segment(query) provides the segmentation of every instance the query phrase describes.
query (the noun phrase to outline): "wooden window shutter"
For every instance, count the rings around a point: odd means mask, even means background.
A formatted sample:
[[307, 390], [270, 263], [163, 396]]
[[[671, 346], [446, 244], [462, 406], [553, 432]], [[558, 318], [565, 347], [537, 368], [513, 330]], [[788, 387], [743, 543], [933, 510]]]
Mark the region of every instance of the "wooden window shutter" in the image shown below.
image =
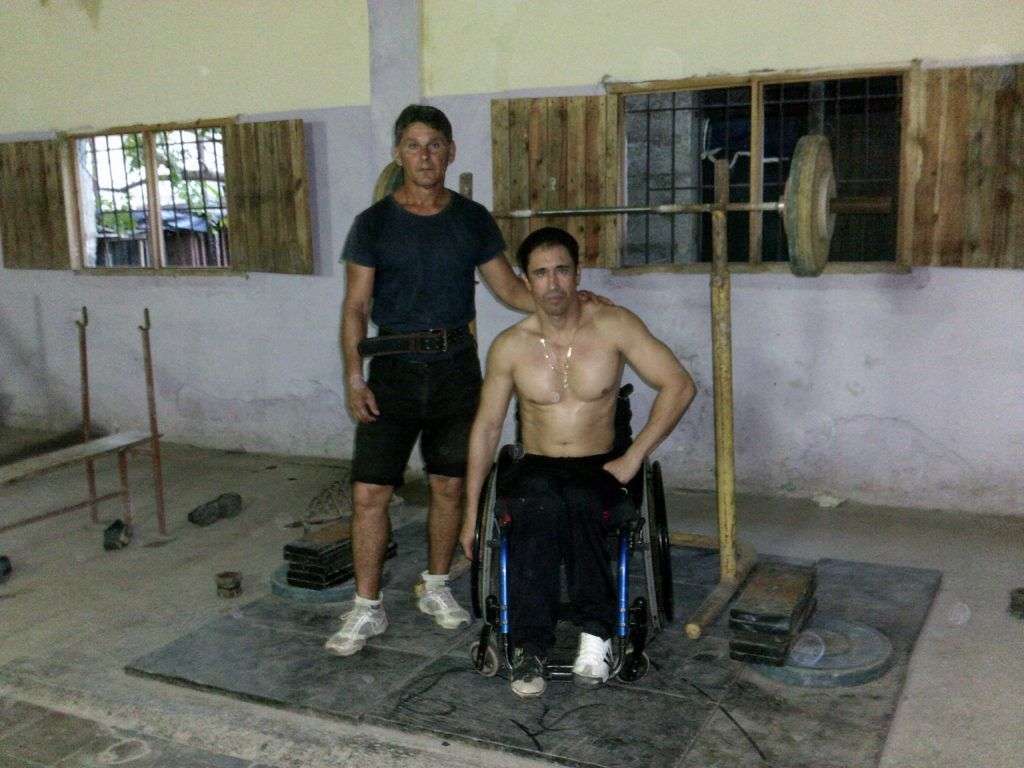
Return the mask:
[[230, 124], [224, 128], [228, 206], [228, 229], [232, 266], [242, 271], [312, 274], [313, 264], [308, 185], [303, 124], [301, 120]]
[[[493, 205], [496, 213], [520, 209], [546, 209], [620, 205], [621, 170], [619, 102], [613, 95], [491, 100]], [[572, 233], [580, 243], [582, 266], [618, 267], [619, 257], [621, 216], [610, 215], [560, 218], [498, 219], [513, 262], [515, 250], [528, 233], [544, 226], [560, 226]]]
[[912, 265], [1024, 268], [1024, 65], [911, 71], [908, 92], [905, 96], [904, 171], [901, 204], [909, 207], [901, 212], [901, 257]]
[[29, 269], [71, 269], [62, 162], [63, 143], [57, 140], [0, 143], [0, 233], [5, 267]]

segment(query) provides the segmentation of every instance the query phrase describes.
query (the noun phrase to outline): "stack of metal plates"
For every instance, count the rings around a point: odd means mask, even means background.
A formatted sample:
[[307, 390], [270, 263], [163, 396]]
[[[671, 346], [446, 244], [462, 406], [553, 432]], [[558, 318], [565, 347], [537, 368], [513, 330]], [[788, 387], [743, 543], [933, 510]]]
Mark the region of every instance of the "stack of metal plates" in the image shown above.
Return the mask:
[[[354, 573], [351, 539], [347, 538], [335, 541], [321, 541], [304, 538], [284, 545], [284, 558], [287, 564], [286, 580], [289, 585], [309, 589], [324, 589], [338, 585], [353, 577]], [[385, 558], [393, 557], [397, 552], [395, 543], [390, 541]]]
[[753, 572], [743, 590], [729, 610], [729, 626], [731, 631], [730, 658], [740, 661], [777, 666], [784, 665], [792, 643], [813, 613], [816, 606], [815, 592], [816, 584], [815, 568], [808, 566], [801, 566], [776, 563], [761, 563]]

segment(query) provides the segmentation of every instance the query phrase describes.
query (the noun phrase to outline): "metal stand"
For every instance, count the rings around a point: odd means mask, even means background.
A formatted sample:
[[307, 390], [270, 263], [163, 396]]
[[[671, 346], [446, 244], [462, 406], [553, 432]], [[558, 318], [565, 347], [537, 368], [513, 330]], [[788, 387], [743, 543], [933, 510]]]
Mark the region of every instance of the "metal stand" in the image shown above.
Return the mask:
[[[711, 212], [713, 257], [710, 285], [711, 294], [716, 474], [716, 496], [719, 538], [717, 543], [720, 554], [720, 576], [718, 584], [686, 624], [685, 632], [692, 639], [698, 639], [707, 625], [712, 622], [731, 599], [756, 560], [756, 553], [747, 547], [742, 548], [743, 556], [738, 558], [735, 536], [734, 462], [731, 333], [731, 282], [728, 264], [726, 219], [729, 196], [728, 162], [721, 159], [715, 161], [715, 207]], [[687, 537], [671, 534], [672, 543], [682, 543]]]

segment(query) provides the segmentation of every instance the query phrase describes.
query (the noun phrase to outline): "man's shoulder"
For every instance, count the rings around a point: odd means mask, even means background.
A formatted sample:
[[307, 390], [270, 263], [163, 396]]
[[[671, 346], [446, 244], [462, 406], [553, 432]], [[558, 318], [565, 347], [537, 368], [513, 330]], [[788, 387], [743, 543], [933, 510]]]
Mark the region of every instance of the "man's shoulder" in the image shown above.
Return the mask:
[[385, 196], [368, 207], [359, 213], [356, 218], [357, 222], [366, 222], [386, 215], [391, 209], [392, 204], [389, 196]]
[[585, 315], [589, 321], [593, 323], [598, 330], [611, 329], [626, 324], [631, 324], [639, 321], [638, 317], [632, 312], [624, 307], [617, 305], [609, 305], [594, 301], [584, 304]]
[[492, 344], [492, 350], [496, 353], [502, 355], [515, 355], [532, 340], [539, 336], [539, 324], [535, 315], [530, 315], [499, 333]]
[[449, 190], [452, 197], [452, 207], [468, 217], [475, 219], [487, 219], [492, 218], [490, 211], [480, 203], [453, 190]]

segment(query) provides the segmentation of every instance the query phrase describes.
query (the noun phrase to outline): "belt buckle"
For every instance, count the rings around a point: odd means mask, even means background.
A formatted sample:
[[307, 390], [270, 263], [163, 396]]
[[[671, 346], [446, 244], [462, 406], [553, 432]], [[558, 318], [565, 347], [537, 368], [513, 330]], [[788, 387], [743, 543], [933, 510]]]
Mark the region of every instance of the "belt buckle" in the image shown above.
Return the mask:
[[[430, 329], [422, 335], [415, 339], [415, 352], [447, 352], [448, 346], [447, 330], [443, 329]], [[440, 339], [440, 345], [436, 344]]]
[[439, 337], [441, 341], [440, 349], [434, 349], [433, 351], [444, 353], [448, 351], [448, 337], [446, 328], [442, 328], [438, 329], [430, 329], [429, 333], [436, 334], [431, 341]]

